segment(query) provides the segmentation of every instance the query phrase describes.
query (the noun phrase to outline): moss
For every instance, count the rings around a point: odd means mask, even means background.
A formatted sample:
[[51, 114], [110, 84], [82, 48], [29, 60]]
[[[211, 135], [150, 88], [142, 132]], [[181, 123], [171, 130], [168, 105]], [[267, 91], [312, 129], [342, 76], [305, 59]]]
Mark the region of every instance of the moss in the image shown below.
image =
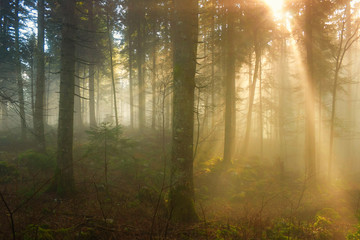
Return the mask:
[[187, 188], [186, 186], [178, 186], [177, 188], [173, 188], [171, 191], [170, 196], [170, 209], [171, 219], [176, 222], [186, 224], [197, 222], [199, 218], [195, 210], [195, 206], [193, 198], [191, 193]]

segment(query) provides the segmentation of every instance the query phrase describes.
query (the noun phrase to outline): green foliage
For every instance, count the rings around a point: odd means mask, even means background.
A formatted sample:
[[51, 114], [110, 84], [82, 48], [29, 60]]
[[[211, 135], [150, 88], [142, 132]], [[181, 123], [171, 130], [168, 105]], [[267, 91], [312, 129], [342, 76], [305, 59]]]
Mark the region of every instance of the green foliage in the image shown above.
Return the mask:
[[33, 150], [29, 150], [27, 151], [22, 153], [18, 156], [19, 162], [22, 166], [25, 166], [30, 173], [34, 173], [39, 171], [46, 172], [50, 170], [54, 170], [56, 165], [55, 157], [54, 156], [41, 153], [37, 152]]
[[333, 239], [336, 231], [334, 227], [333, 223], [330, 219], [323, 216], [318, 215], [313, 223], [303, 222], [298, 222], [295, 225], [295, 221], [291, 221], [286, 219], [280, 219], [274, 223], [274, 225], [270, 227], [266, 230], [266, 239], [277, 240], [294, 239], [315, 239], [320, 240]]
[[[105, 172], [105, 184], [108, 180], [108, 172], [107, 170], [109, 165], [115, 162], [119, 162], [130, 158], [128, 153], [129, 149], [133, 147], [134, 143], [130, 139], [124, 138], [121, 126], [113, 126], [109, 123], [106, 122], [97, 127], [91, 128], [87, 133], [89, 137], [89, 143], [87, 146], [86, 155], [87, 159], [91, 161], [90, 164], [94, 164], [98, 169], [102, 164]], [[114, 169], [113, 165], [111, 169]]]
[[[41, 225], [31, 224], [29, 225], [28, 225], [25, 231], [24, 238], [22, 239], [27, 240], [44, 240], [65, 239], [73, 239], [71, 235], [73, 231], [75, 229], [71, 227], [69, 228], [51, 229], [46, 225]], [[78, 238], [81, 239], [87, 239], [85, 238]]]
[[14, 166], [12, 166], [6, 162], [4, 161], [0, 161], [0, 183], [7, 183], [11, 182], [18, 176], [18, 172]]
[[324, 239], [324, 240], [328, 239], [332, 239], [333, 235], [333, 230], [332, 221], [328, 218], [321, 216], [317, 215], [319, 216], [316, 216], [316, 220], [314, 224], [313, 223], [314, 233], [315, 233], [317, 237], [316, 239]]
[[[347, 238], [345, 239], [350, 240], [356, 240], [360, 239], [360, 225], [359, 223], [356, 227], [356, 231], [352, 232], [350, 232], [347, 234]], [[360, 212], [357, 212], [358, 221], [360, 221]]]
[[345, 238], [348, 240], [359, 240], [360, 238], [360, 225], [358, 225], [356, 231], [351, 233], [348, 233], [347, 237]]
[[33, 224], [31, 224], [27, 226], [26, 233], [24, 236], [24, 240], [32, 240], [36, 239], [41, 240], [51, 240], [55, 239], [53, 235], [53, 232], [45, 226], [40, 226]]
[[112, 157], [116, 156], [118, 157], [127, 153], [126, 150], [134, 146], [134, 143], [129, 139], [123, 137], [123, 132], [121, 126], [112, 126], [112, 124], [106, 122], [97, 127], [91, 128], [87, 133], [89, 137], [90, 142], [88, 146], [87, 154], [86, 155], [91, 158], [95, 160], [100, 160], [106, 157]]
[[302, 227], [296, 226], [291, 222], [285, 219], [281, 219], [275, 223], [272, 227], [267, 229], [266, 231], [266, 235], [268, 239], [279, 240], [292, 239], [291, 236], [293, 232], [295, 232], [302, 235], [303, 231]]
[[232, 240], [241, 239], [240, 236], [240, 230], [239, 228], [235, 226], [228, 225], [222, 227], [216, 231], [216, 240]]

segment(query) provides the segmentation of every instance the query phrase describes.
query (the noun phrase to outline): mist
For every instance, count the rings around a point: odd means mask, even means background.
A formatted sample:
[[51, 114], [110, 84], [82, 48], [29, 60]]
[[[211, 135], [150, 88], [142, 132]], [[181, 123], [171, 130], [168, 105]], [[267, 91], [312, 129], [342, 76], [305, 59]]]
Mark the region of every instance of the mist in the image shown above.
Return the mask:
[[360, 71], [360, 34], [359, 1], [301, 0], [296, 1], [254, 0], [40, 0], [0, 0], [0, 239], [278, 239], [360, 239], [359, 211], [360, 187]]

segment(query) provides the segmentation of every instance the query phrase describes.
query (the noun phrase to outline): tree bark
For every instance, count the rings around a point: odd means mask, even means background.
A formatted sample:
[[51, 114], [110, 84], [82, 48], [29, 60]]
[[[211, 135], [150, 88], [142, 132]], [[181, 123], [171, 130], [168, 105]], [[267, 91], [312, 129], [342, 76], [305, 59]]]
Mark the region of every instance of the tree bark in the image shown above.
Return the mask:
[[38, 31], [37, 48], [37, 52], [36, 56], [37, 60], [37, 67], [36, 90], [35, 104], [34, 121], [34, 126], [35, 134], [37, 141], [39, 149], [44, 152], [46, 147], [45, 141], [44, 124], [44, 108], [45, 96], [44, 98], [45, 92], [45, 68], [44, 45], [44, 30], [45, 26], [44, 21], [44, 0], [38, 0]]
[[193, 147], [194, 115], [194, 100], [195, 78], [197, 47], [198, 23], [198, 6], [196, 0], [173, 0], [173, 7], [172, 37], [173, 43], [173, 79], [174, 83], [173, 100], [173, 130], [172, 143], [171, 166], [171, 183], [169, 199], [170, 201], [170, 210], [173, 220], [184, 223], [197, 221], [198, 217], [195, 211], [194, 202], [193, 167]]
[[26, 123], [25, 106], [24, 97], [23, 82], [21, 70], [20, 48], [19, 31], [19, 10], [20, 6], [19, 4], [19, 0], [16, 0], [15, 3], [15, 26], [14, 24], [15, 30], [15, 39], [16, 57], [16, 61], [15, 65], [16, 71], [16, 75], [18, 91], [19, 111], [20, 116], [21, 130], [21, 134], [22, 140], [26, 140], [27, 136], [26, 129]]
[[89, 113], [90, 127], [95, 127], [96, 125], [95, 103], [95, 66], [94, 62], [95, 58], [94, 54], [95, 44], [95, 38], [94, 15], [93, 11], [94, 7], [94, 3], [93, 0], [88, 0], [89, 19], [89, 23], [88, 28], [89, 28], [90, 36], [92, 36], [90, 41], [91, 43], [90, 50], [89, 48], [90, 54], [89, 75]]
[[[157, 113], [156, 100], [156, 60], [157, 54], [156, 56], [156, 51], [155, 40], [154, 43], [152, 57], [153, 58], [152, 61], [152, 126], [151, 124], [152, 129], [155, 129], [156, 127], [156, 117]], [[155, 29], [154, 32], [155, 34]]]
[[256, 87], [256, 85], [258, 77], [259, 68], [261, 56], [261, 47], [259, 43], [257, 38], [257, 34], [255, 33], [254, 45], [255, 47], [255, 67], [253, 77], [251, 82], [249, 86], [249, 103], [247, 117], [247, 122], [245, 136], [241, 153], [242, 157], [246, 157], [248, 153], [248, 147], [250, 139], [250, 135], [252, 122], [252, 116], [254, 99]]
[[133, 57], [132, 40], [131, 36], [132, 34], [132, 29], [130, 25], [132, 23], [128, 23], [129, 25], [129, 54], [129, 90], [130, 114], [130, 124], [131, 128], [134, 128], [134, 111], [133, 92], [133, 70], [132, 72], [133, 64]]
[[339, 76], [344, 60], [346, 54], [354, 42], [359, 39], [358, 35], [357, 37], [358, 27], [352, 35], [347, 34], [345, 39], [345, 33], [346, 27], [344, 22], [340, 34], [340, 42], [338, 47], [338, 51], [335, 59], [336, 63], [334, 74], [334, 81], [332, 91], [332, 106], [331, 110], [330, 131], [330, 136], [329, 159], [329, 163], [328, 174], [330, 178], [332, 173], [333, 158], [334, 154], [333, 153], [333, 146], [335, 127], [336, 106], [338, 86], [339, 86]]
[[75, 67], [75, 45], [76, 25], [75, 8], [76, 2], [72, 0], [63, 0], [61, 5], [62, 15], [62, 29], [61, 52], [61, 62], [60, 85], [59, 115], [58, 130], [57, 164], [56, 181], [56, 190], [59, 195], [68, 195], [74, 191], [73, 157], [73, 141], [74, 99]]
[[315, 125], [314, 88], [314, 74], [313, 51], [312, 21], [312, 0], [307, 0], [305, 8], [305, 29], [304, 33], [306, 53], [306, 59], [307, 81], [305, 85], [305, 109], [306, 113], [305, 120], [305, 174], [308, 179], [316, 180], [316, 167], [315, 136]]
[[228, 10], [226, 14], [227, 29], [223, 29], [226, 31], [226, 55], [225, 90], [225, 130], [224, 153], [223, 160], [225, 164], [230, 164], [232, 160], [234, 151], [235, 132], [236, 126], [235, 124], [236, 120], [236, 114], [235, 81], [235, 56], [233, 52], [235, 47], [234, 42], [234, 6], [228, 0], [225, 6]]
[[211, 1], [212, 5], [212, 11], [213, 13], [211, 19], [211, 41], [210, 45], [211, 57], [211, 128], [212, 130], [215, 126], [215, 109], [216, 105], [215, 100], [215, 33], [215, 22], [216, 6], [216, 2], [217, 1], [213, 0]]
[[112, 83], [113, 96], [113, 100], [115, 113], [115, 121], [117, 127], [119, 125], [118, 118], [117, 100], [116, 91], [116, 86], [114, 73], [113, 60], [113, 47], [112, 36], [110, 28], [110, 22], [108, 14], [107, 17], [107, 22], [108, 40], [109, 49], [110, 59], [110, 67]]
[[145, 61], [144, 36], [145, 14], [145, 9], [144, 0], [138, 0], [137, 4], [136, 13], [137, 19], [138, 17], [137, 24], [137, 47], [136, 56], [138, 72], [139, 95], [139, 129], [143, 129], [146, 124], [146, 116], [145, 112], [146, 110], [146, 106], [145, 79], [145, 72], [144, 65]]
[[84, 127], [82, 119], [81, 106], [81, 102], [80, 83], [80, 78], [79, 80], [80, 72], [80, 65], [78, 62], [76, 65], [76, 76], [79, 76], [75, 78], [75, 89], [74, 110], [74, 128], [81, 131]]

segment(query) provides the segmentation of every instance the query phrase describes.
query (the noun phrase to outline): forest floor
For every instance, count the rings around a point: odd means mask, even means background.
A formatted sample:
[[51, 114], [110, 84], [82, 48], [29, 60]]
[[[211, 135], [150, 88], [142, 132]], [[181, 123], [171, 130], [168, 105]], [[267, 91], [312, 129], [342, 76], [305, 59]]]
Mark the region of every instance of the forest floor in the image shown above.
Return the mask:
[[71, 196], [60, 198], [55, 194], [47, 191], [52, 180], [55, 163], [55, 151], [50, 148], [47, 154], [40, 154], [30, 150], [33, 146], [10, 139], [1, 139], [0, 146], [0, 239], [170, 239], [213, 239], [220, 240], [225, 239], [360, 239], [360, 227], [357, 227], [360, 207], [360, 178], [350, 176], [332, 181], [319, 180], [315, 184], [305, 180], [300, 173], [281, 172], [276, 165], [252, 160], [234, 164], [224, 169], [219, 159], [211, 159], [196, 164], [195, 177], [196, 206], [200, 221], [189, 225], [180, 225], [172, 221], [167, 205], [168, 179], [169, 175], [168, 170], [164, 170], [164, 152], [160, 146], [162, 141], [158, 137], [130, 134], [127, 145], [123, 145], [123, 149], [107, 155], [108, 171], [105, 178], [103, 155], [93, 152], [102, 153], [101, 144], [94, 145], [86, 141], [87, 137], [77, 138], [74, 150], [74, 167], [76, 183], [76, 192]]

